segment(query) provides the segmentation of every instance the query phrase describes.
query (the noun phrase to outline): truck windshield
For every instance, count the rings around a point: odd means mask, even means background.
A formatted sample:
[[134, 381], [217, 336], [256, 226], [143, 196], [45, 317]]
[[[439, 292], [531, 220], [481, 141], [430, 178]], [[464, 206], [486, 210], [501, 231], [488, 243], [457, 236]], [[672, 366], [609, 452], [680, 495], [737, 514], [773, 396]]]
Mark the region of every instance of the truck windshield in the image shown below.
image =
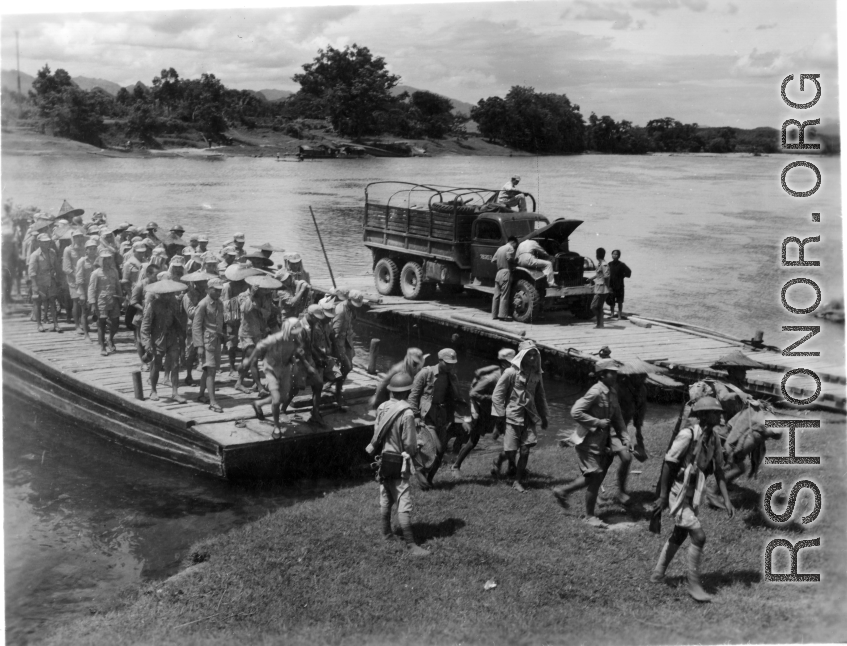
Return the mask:
[[508, 220], [503, 222], [503, 226], [506, 237], [514, 236], [519, 239], [531, 233], [548, 225], [549, 221], [545, 218], [539, 216], [538, 218], [521, 220]]

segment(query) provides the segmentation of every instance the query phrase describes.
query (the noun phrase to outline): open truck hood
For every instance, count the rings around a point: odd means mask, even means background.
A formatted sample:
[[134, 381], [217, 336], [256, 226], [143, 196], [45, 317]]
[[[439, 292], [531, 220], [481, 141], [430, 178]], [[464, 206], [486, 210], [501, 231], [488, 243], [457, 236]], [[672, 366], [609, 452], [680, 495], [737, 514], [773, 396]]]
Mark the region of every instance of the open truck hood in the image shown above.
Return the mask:
[[536, 230], [522, 238], [521, 241], [529, 239], [546, 238], [560, 240], [564, 240], [568, 239], [571, 233], [583, 223], [583, 220], [567, 219], [559, 219], [553, 221], [545, 227]]

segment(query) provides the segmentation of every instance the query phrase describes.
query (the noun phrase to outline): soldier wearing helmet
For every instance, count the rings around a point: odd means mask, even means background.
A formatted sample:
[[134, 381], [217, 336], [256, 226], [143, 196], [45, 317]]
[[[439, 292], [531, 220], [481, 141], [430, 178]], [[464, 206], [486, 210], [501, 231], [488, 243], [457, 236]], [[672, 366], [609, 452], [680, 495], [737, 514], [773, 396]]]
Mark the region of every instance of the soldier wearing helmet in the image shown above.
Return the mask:
[[597, 362], [595, 371], [599, 380], [572, 406], [571, 415], [579, 425], [568, 440], [576, 449], [581, 475], [567, 485], [552, 489], [561, 506], [566, 507], [568, 494], [585, 488], [586, 523], [597, 528], [604, 529], [609, 526], [595, 515], [596, 502], [603, 480], [616, 452], [621, 458], [622, 462], [618, 472], [618, 501], [624, 504], [630, 499], [626, 493], [626, 479], [631, 459], [629, 455], [629, 438], [617, 396], [616, 385], [618, 366], [614, 360], [606, 359]]
[[413, 378], [404, 372], [398, 372], [391, 378], [387, 388], [391, 397], [377, 408], [373, 439], [366, 449], [369, 454], [379, 453], [377, 479], [380, 484], [380, 506], [384, 539], [394, 539], [394, 534], [391, 525], [391, 513], [393, 505], [397, 504], [397, 515], [404, 539], [411, 554], [415, 556], [427, 556], [430, 552], [416, 544], [411, 525], [411, 491], [409, 482], [413, 468], [412, 459], [417, 454], [417, 439], [415, 417], [412, 407], [407, 400], [412, 389]]
[[735, 511], [729, 497], [724, 477], [722, 450], [715, 428], [720, 423], [722, 412], [721, 404], [714, 397], [706, 396], [693, 403], [691, 413], [698, 421], [679, 431], [666, 455], [662, 471], [659, 496], [654, 509], [654, 517], [660, 517], [661, 512], [666, 506], [675, 522], [673, 531], [664, 545], [650, 579], [654, 583], [662, 582], [668, 566], [685, 539], [691, 537], [687, 558], [688, 593], [698, 602], [708, 602], [712, 598], [701, 587], [699, 570], [706, 538], [698, 517], [701, 499], [705, 499], [705, 488], [707, 475], [714, 473], [730, 519]]
[[[464, 426], [469, 436], [468, 440], [462, 447], [451, 469], [453, 475], [458, 476], [463, 461], [478, 443], [481, 436], [491, 431], [494, 423], [491, 413], [492, 405], [492, 395], [497, 384], [504, 371], [509, 367], [510, 363], [515, 356], [515, 351], [508, 348], [502, 348], [498, 353], [498, 364], [481, 368], [475, 371], [470, 392], [470, 406], [471, 412], [470, 419], [466, 418]], [[500, 436], [497, 434], [494, 439]]]

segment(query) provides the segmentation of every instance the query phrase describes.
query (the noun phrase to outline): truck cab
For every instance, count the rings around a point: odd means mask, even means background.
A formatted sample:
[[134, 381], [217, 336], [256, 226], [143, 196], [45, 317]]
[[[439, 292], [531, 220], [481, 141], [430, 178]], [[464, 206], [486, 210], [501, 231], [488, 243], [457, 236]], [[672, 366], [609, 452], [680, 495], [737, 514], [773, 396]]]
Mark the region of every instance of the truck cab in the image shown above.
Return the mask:
[[373, 254], [375, 287], [383, 295], [402, 294], [405, 298], [415, 300], [432, 298], [436, 288], [444, 294], [454, 294], [467, 289], [492, 293], [497, 269], [492, 259], [497, 249], [513, 236], [521, 242], [532, 239], [537, 242], [553, 262], [555, 277], [550, 285], [542, 272], [516, 264], [512, 271], [512, 313], [517, 321], [530, 321], [545, 309], [568, 309], [578, 317], [589, 317], [593, 289], [583, 273], [594, 268], [592, 261], [569, 250], [569, 235], [581, 224], [582, 220], [552, 219], [536, 211], [536, 200], [531, 194], [524, 192], [530, 211], [515, 211], [498, 201], [500, 190], [466, 187], [462, 188], [385, 181], [370, 183], [365, 189], [365, 209], [363, 223], [363, 241]]

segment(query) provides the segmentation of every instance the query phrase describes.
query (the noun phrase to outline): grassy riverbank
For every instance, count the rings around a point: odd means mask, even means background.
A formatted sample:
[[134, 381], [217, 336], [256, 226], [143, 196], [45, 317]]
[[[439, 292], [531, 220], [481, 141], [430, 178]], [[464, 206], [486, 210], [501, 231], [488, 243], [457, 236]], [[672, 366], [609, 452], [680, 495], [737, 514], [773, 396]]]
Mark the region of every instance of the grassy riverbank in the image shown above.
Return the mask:
[[[843, 417], [825, 416], [821, 430], [800, 432], [797, 453], [824, 455], [824, 466], [792, 469], [763, 468], [757, 481], [741, 480], [732, 495], [740, 514], [733, 521], [714, 509], [700, 514], [708, 537], [704, 567], [704, 587], [718, 595], [712, 605], [697, 605], [684, 594], [682, 558], [673, 562], [667, 585], [650, 585], [648, 577], [663, 539], [648, 533], [646, 512], [625, 516], [621, 508], [606, 502], [600, 514], [618, 525], [602, 533], [579, 522], [581, 495], [566, 512], [555, 503], [548, 488], [577, 474], [573, 450], [547, 446], [532, 454], [529, 492], [522, 495], [486, 476], [494, 448], [487, 440], [482, 451], [471, 455], [459, 480], [441, 474], [442, 487], [426, 494], [415, 489], [413, 518], [418, 538], [433, 554], [420, 560], [407, 556], [399, 540], [387, 542], [380, 539], [376, 484], [372, 481], [276, 512], [259, 521], [196, 545], [192, 559], [199, 562], [166, 582], [141, 586], [113, 607], [66, 626], [47, 641], [52, 644], [343, 644], [681, 643], [834, 641], [845, 635], [845, 441]], [[790, 528], [790, 538], [822, 536], [822, 548], [802, 551], [800, 571], [824, 572], [821, 584], [763, 584], [761, 555], [768, 540], [786, 533], [764, 525], [760, 491], [781, 478], [789, 488], [801, 475], [813, 477], [824, 492], [824, 509], [811, 529]], [[661, 461], [655, 458], [633, 468], [632, 485], [637, 508], [649, 498]], [[657, 456], [665, 445], [673, 422], [665, 421], [649, 430], [648, 451]], [[777, 559], [776, 571], [785, 571], [785, 558]], [[494, 590], [483, 590], [488, 579], [497, 582]], [[671, 529], [665, 515], [663, 538]]]
[[[30, 128], [13, 126], [4, 127], [0, 141], [4, 155], [77, 155], [98, 154], [117, 157], [147, 157], [158, 154], [203, 155], [213, 152], [227, 156], [240, 156], [259, 157], [295, 155], [300, 145], [315, 146], [323, 144], [338, 145], [357, 144], [337, 137], [331, 137], [323, 130], [308, 131], [305, 138], [298, 139], [267, 128], [256, 128], [252, 130], [230, 130], [226, 134], [232, 141], [232, 145], [215, 147], [210, 150], [199, 136], [169, 137], [160, 138], [161, 150], [152, 150], [136, 145], [130, 150], [123, 147], [126, 141], [126, 136], [104, 137], [103, 148], [39, 132]], [[529, 156], [530, 154], [491, 143], [471, 134], [467, 139], [405, 139], [401, 140], [431, 156], [461, 155], [466, 156]], [[372, 142], [393, 142], [399, 139], [395, 137], [373, 137], [366, 140], [368, 144]]]

